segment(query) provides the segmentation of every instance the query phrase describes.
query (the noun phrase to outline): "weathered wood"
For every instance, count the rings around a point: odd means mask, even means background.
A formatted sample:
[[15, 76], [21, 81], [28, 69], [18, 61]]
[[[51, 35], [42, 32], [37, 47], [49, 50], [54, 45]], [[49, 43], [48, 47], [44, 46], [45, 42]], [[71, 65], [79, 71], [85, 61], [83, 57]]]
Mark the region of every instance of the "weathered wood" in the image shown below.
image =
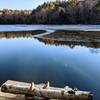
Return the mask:
[[10, 81], [8, 81], [1, 86], [1, 91], [4, 92], [16, 94], [20, 94], [27, 95], [36, 96], [45, 98], [54, 99], [59, 99], [74, 100], [92, 100], [93, 98], [92, 99], [92, 94], [90, 92], [80, 91], [76, 89], [75, 90], [71, 88], [70, 89], [67, 85], [65, 88], [61, 88], [49, 87], [49, 82], [46, 84], [41, 84], [37, 85], [33, 83], [27, 83], [12, 81], [8, 80]]
[[0, 90], [0, 100], [25, 100], [25, 96], [23, 95], [16, 95], [14, 94], [1, 92], [1, 87]]

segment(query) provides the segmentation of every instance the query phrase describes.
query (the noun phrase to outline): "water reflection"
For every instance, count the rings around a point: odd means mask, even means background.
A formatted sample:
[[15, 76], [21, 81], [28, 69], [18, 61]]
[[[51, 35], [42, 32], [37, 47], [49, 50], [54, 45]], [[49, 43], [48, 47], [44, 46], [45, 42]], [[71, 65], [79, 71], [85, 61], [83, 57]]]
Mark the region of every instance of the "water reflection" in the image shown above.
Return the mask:
[[90, 51], [91, 53], [98, 54], [100, 51], [99, 49], [91, 48]]
[[40, 34], [46, 32], [43, 30], [36, 30], [32, 31], [18, 31], [4, 32], [0, 32], [0, 38], [7, 38], [5, 39], [14, 38], [22, 38], [20, 37], [25, 38], [32, 37], [33, 35]]
[[100, 48], [100, 32], [86, 32], [82, 31], [84, 32], [78, 31], [80, 32], [74, 31], [66, 31], [60, 30], [53, 33], [49, 34], [48, 34], [41, 38], [42, 37], [37, 37], [37, 39], [41, 42], [45, 43], [46, 44], [59, 46], [60, 45], [67, 45], [71, 48], [75, 48], [74, 47], [79, 45], [80, 46], [84, 46], [94, 48]]
[[[96, 41], [96, 38], [100, 38], [98, 36], [98, 34], [95, 34], [95, 42], [93, 39], [93, 34], [91, 38], [91, 34], [88, 34], [88, 38], [87, 35], [82, 38], [82, 35], [79, 34], [79, 36], [75, 31], [74, 35], [73, 33], [67, 34], [62, 33], [58, 34], [55, 33], [51, 35], [50, 33], [48, 36], [45, 36], [41, 38], [35, 38], [39, 40], [39, 42], [41, 42], [45, 44], [45, 45], [49, 45], [62, 46], [60, 45], [64, 46], [68, 46], [73, 49], [75, 46], [84, 46], [90, 48], [90, 52], [93, 53], [99, 53], [99, 49], [97, 48], [100, 48], [100, 42], [98, 41]], [[4, 38], [8, 39], [13, 38], [32, 38], [34, 34], [36, 34], [40, 32], [43, 32], [41, 31], [22, 31], [16, 32], [16, 31], [14, 32], [0, 32], [0, 37], [1, 39]], [[78, 39], [76, 40], [77, 35], [80, 39], [79, 41]], [[89, 38], [87, 39], [91, 41], [88, 41], [85, 39]], [[50, 38], [47, 37], [49, 36]], [[62, 38], [63, 37], [65, 38]]]
[[[30, 82], [33, 81], [36, 83], [40, 83], [45, 82], [49, 80], [53, 86], [59, 86], [63, 87], [66, 85], [68, 85], [72, 87], [76, 87], [80, 89], [81, 90], [89, 90], [93, 92], [94, 94], [94, 100], [98, 100], [99, 97], [100, 99], [100, 66], [100, 53], [98, 53], [100, 50], [100, 46], [99, 42], [77, 42], [73, 41], [69, 42], [61, 41], [56, 41], [58, 42], [53, 41], [51, 42], [52, 38], [47, 41], [46, 39], [39, 39], [39, 40], [32, 38], [29, 33], [27, 31], [26, 35], [27, 34], [24, 38], [20, 38], [23, 37], [18, 31], [17, 34], [18, 34], [16, 37], [16, 33], [13, 34], [9, 33], [9, 40], [6, 35], [2, 34], [5, 36], [0, 40], [0, 85], [4, 82], [9, 79], [13, 80], [24, 81]], [[31, 38], [25, 38], [28, 34]], [[14, 38], [13, 37], [14, 34]]]
[[65, 41], [61, 40], [63, 41], [60, 40], [60, 41], [56, 39], [44, 38], [37, 38], [39, 41], [44, 43], [45, 44], [50, 45], [54, 45], [58, 46], [63, 45], [64, 46], [65, 45], [71, 47], [69, 48], [74, 48], [76, 46], [85, 46], [91, 48], [96, 48], [94, 49], [99, 48], [100, 48], [100, 42], [94, 42], [90, 41], [92, 42], [88, 42], [74, 41], [67, 41], [63, 40]]
[[27, 37], [32, 37], [33, 32], [32, 31], [26, 32], [22, 31], [24, 32], [0, 32], [0, 38], [5, 38], [9, 39], [10, 38], [14, 38]]

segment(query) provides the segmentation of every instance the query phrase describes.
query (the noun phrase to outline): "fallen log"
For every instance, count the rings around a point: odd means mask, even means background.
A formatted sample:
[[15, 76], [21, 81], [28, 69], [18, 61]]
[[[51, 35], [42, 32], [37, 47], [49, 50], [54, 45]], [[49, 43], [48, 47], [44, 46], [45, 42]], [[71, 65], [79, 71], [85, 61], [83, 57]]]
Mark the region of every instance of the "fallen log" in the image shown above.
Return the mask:
[[28, 96], [32, 97], [30, 96], [34, 97], [34, 96], [46, 98], [51, 99], [59, 99], [74, 100], [93, 100], [93, 95], [89, 92], [83, 91], [77, 90], [79, 89], [75, 89], [69, 88], [67, 85], [65, 88], [61, 88], [51, 87], [49, 86], [49, 82], [46, 84], [39, 84], [37, 85], [33, 83], [26, 83], [14, 81], [12, 81], [9, 80], [1, 86], [1, 91], [7, 93], [19, 94], [26, 95], [26, 97]]

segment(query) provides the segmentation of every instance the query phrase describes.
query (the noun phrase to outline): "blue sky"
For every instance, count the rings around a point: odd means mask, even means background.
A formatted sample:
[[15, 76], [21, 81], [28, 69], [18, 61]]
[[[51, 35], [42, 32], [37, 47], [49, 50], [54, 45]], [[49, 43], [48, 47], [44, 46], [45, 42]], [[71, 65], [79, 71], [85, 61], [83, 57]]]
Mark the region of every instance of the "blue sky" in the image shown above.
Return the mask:
[[0, 9], [31, 9], [35, 8], [39, 5], [45, 2], [50, 1], [56, 1], [54, 0], [0, 0]]

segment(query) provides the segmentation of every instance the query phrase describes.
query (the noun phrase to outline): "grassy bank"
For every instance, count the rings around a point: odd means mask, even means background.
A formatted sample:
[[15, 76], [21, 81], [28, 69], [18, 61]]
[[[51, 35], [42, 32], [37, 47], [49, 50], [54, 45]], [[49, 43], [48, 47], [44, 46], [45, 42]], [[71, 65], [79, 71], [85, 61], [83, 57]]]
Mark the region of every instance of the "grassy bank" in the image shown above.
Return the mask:
[[85, 31], [87, 32], [83, 31], [70, 31], [62, 30], [59, 30], [55, 31], [55, 32], [44, 36], [44, 38], [46, 38], [58, 41], [76, 41], [80, 42], [78, 41], [83, 42], [100, 42], [100, 32], [95, 32], [91, 31], [93, 32], [88, 31], [90, 32]]
[[100, 32], [96, 32], [90, 31], [86, 32], [88, 31], [72, 31], [62, 30], [58, 30], [54, 32], [54, 33], [46, 35], [43, 37], [50, 38], [56, 38], [54, 39], [63, 38], [90, 38], [93, 39], [91, 38], [95, 39], [93, 38], [100, 39]]

